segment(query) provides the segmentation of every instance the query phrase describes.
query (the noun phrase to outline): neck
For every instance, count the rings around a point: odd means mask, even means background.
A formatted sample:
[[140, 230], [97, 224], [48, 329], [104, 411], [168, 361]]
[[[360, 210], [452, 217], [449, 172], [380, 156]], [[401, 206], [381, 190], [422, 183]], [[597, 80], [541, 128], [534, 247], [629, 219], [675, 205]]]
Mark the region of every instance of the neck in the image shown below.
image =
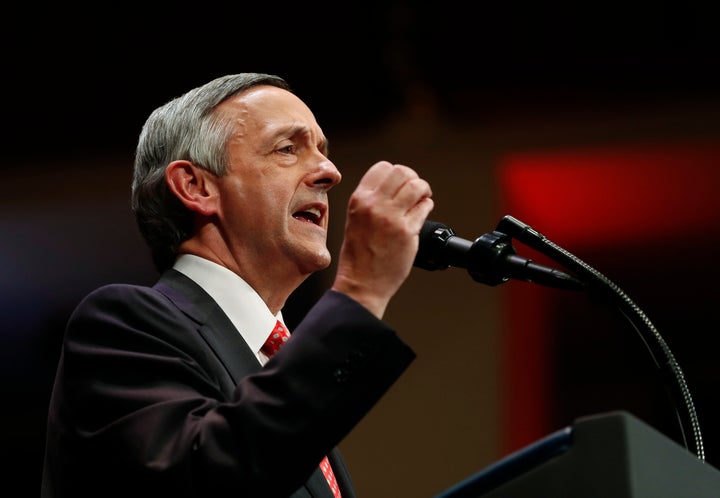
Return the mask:
[[235, 257], [227, 251], [216, 251], [194, 239], [189, 239], [181, 244], [179, 254], [192, 254], [211, 261], [227, 268], [239, 276], [256, 291], [273, 314], [277, 314], [284, 306], [290, 294], [296, 290], [309, 275], [302, 275], [296, 272], [289, 273], [280, 265], [254, 264], [247, 262], [243, 262], [242, 258]]

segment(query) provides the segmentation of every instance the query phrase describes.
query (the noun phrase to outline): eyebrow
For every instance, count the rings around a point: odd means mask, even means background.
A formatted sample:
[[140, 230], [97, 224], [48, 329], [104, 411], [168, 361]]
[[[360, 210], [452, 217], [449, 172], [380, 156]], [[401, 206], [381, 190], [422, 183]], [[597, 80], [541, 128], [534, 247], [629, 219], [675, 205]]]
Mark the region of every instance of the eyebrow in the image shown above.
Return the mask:
[[[298, 135], [309, 136], [311, 135], [311, 131], [306, 125], [298, 124], [294, 124], [292, 125], [284, 126], [278, 129], [273, 135], [276, 137], [285, 137], [283, 136], [293, 137]], [[329, 140], [323, 135], [320, 143], [320, 147], [325, 155], [327, 156], [329, 152]]]

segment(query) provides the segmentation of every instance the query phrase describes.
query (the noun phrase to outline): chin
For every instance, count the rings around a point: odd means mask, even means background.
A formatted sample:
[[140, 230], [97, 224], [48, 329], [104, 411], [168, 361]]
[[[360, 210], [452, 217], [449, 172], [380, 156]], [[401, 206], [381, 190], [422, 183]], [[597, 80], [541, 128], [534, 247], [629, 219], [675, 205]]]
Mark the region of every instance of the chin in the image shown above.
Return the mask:
[[303, 268], [303, 273], [314, 273], [326, 269], [331, 264], [331, 257], [329, 252], [326, 248], [311, 254], [306, 254], [302, 261], [304, 261]]

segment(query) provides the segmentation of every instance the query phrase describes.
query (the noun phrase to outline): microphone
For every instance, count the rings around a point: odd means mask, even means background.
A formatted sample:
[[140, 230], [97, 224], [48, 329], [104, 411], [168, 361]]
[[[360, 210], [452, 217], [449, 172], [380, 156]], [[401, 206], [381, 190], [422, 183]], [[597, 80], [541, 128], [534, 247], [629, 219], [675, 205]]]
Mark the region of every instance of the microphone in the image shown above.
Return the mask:
[[451, 266], [467, 269], [469, 274], [475, 281], [493, 286], [515, 279], [563, 289], [580, 290], [585, 289], [585, 284], [577, 278], [562, 271], [535, 263], [530, 259], [518, 256], [511, 242], [511, 237], [499, 231], [483, 234], [473, 242], [456, 236], [454, 231], [443, 224], [435, 221], [426, 220], [420, 233], [419, 249], [414, 262], [415, 267], [431, 271], [446, 269]]

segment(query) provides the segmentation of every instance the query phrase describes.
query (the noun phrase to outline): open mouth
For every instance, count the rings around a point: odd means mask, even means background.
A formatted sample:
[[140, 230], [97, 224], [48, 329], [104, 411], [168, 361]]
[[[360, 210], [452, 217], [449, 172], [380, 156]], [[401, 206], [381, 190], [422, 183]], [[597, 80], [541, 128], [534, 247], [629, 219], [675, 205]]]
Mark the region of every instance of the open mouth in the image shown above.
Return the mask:
[[320, 210], [316, 208], [308, 208], [308, 209], [295, 212], [292, 216], [297, 220], [319, 225], [321, 220], [322, 214]]

